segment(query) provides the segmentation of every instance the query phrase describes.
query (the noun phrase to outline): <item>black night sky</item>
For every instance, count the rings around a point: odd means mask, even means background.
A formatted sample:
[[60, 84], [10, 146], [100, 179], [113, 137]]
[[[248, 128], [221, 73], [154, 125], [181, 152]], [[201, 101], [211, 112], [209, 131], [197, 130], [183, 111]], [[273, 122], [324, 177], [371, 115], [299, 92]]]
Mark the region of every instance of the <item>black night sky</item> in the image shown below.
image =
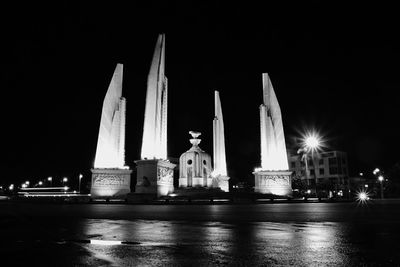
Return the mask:
[[286, 138], [289, 147], [299, 148], [293, 140], [305, 129], [316, 128], [326, 139], [330, 150], [342, 150], [348, 153], [351, 175], [378, 167], [386, 169], [399, 161], [400, 138], [398, 89], [400, 85], [398, 75], [400, 58], [398, 22], [391, 10], [396, 11], [394, 6], [354, 6], [326, 4], [321, 1], [310, 1], [306, 4], [236, 4], [219, 2], [190, 4], [185, 1], [142, 5], [128, 5], [112, 1], [108, 3], [39, 5], [3, 7], [1, 19], [2, 52], [1, 63], [2, 125], [1, 174], [0, 183], [43, 179], [48, 176], [76, 176], [82, 172], [88, 177], [94, 158], [103, 99], [117, 62], [124, 63], [123, 93], [127, 99], [126, 161], [133, 169], [140, 154], [147, 76], [158, 32], [166, 32], [166, 72], [169, 84], [168, 147], [170, 156], [177, 157], [190, 148], [188, 130], [202, 131], [200, 147], [212, 154], [213, 90], [220, 90], [225, 126], [225, 132], [229, 175], [235, 180], [251, 181], [253, 168], [259, 165], [259, 106], [262, 102], [262, 72], [269, 73], [281, 107]]

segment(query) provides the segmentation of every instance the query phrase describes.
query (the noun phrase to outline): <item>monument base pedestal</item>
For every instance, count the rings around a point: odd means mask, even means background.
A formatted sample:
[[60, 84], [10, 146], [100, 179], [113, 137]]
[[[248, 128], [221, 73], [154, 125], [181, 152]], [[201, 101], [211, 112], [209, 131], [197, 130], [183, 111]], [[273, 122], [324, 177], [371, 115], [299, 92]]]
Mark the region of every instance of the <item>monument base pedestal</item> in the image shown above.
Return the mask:
[[212, 178], [194, 177], [192, 178], [183, 177], [179, 178], [179, 188], [194, 188], [207, 187], [211, 188], [213, 179]]
[[125, 198], [130, 191], [131, 176], [132, 170], [126, 169], [111, 169], [95, 168], [91, 169], [92, 175], [91, 192], [90, 190], [91, 198]]
[[135, 190], [135, 194], [143, 194], [150, 195], [152, 194], [158, 197], [165, 196], [171, 193], [173, 193], [174, 189], [173, 180], [174, 169], [176, 165], [166, 160], [161, 160], [156, 159], [152, 160], [141, 160], [135, 161], [137, 168], [137, 184]]
[[270, 194], [281, 196], [288, 196], [288, 197], [292, 196], [291, 176], [292, 172], [290, 171], [266, 171], [262, 170], [253, 172], [255, 179], [255, 187], [254, 189], [255, 193]]
[[219, 176], [213, 178], [212, 183], [212, 187], [216, 188], [220, 188], [221, 190], [225, 192], [229, 192], [229, 181], [230, 177], [226, 176], [219, 175]]

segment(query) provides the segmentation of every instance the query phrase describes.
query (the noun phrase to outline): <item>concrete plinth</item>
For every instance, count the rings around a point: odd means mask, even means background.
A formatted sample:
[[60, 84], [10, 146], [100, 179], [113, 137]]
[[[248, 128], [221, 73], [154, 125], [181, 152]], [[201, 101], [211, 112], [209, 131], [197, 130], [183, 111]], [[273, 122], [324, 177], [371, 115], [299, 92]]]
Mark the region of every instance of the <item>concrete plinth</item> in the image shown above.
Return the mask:
[[158, 196], [156, 197], [166, 196], [174, 191], [173, 178], [174, 168], [177, 165], [165, 160], [159, 160], [155, 159], [153, 160], [141, 160], [135, 161], [137, 168], [137, 183], [135, 193], [140, 194], [153, 194]]
[[292, 172], [290, 171], [257, 171], [253, 173], [255, 177], [255, 187], [254, 189], [255, 193], [270, 194], [281, 196], [292, 196], [291, 176]]
[[226, 176], [219, 175], [218, 177], [214, 178], [214, 181], [215, 187], [219, 187], [222, 191], [227, 192], [229, 192], [229, 181], [230, 177]]
[[126, 169], [108, 169], [97, 168], [91, 169], [92, 175], [91, 198], [125, 198], [130, 191], [131, 176], [132, 170]]

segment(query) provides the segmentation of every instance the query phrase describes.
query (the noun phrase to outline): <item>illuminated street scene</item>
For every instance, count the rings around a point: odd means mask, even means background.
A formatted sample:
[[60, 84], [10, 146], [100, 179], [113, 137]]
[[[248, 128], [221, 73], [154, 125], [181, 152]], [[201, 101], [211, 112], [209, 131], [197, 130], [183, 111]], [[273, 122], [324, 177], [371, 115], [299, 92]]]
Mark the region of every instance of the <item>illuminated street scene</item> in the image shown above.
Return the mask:
[[400, 59], [396, 8], [380, 4], [332, 4], [319, 1], [288, 3], [263, 1], [255, 3], [170, 1], [137, 3], [97, 3], [57, 1], [47, 5], [35, 2], [27, 4], [10, 2], [1, 16], [3, 53], [1, 74], [3, 142], [0, 157], [0, 266], [400, 266], [398, 248], [400, 217], [400, 152], [398, 117], [400, 113], [398, 67]]

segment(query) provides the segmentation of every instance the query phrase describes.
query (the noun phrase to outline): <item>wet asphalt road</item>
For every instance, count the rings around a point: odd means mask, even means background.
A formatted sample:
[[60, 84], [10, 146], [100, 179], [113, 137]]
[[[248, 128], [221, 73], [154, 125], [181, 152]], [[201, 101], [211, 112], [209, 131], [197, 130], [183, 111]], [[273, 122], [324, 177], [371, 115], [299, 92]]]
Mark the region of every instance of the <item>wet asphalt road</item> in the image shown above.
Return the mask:
[[[365, 205], [354, 203], [288, 203], [232, 205], [144, 205], [104, 204], [39, 204], [0, 202], [0, 266], [19, 266], [23, 265], [38, 266], [287, 266], [400, 266], [400, 200], [388, 200], [386, 201], [372, 201]], [[98, 240], [103, 241], [121, 241], [123, 244], [90, 244]]]

